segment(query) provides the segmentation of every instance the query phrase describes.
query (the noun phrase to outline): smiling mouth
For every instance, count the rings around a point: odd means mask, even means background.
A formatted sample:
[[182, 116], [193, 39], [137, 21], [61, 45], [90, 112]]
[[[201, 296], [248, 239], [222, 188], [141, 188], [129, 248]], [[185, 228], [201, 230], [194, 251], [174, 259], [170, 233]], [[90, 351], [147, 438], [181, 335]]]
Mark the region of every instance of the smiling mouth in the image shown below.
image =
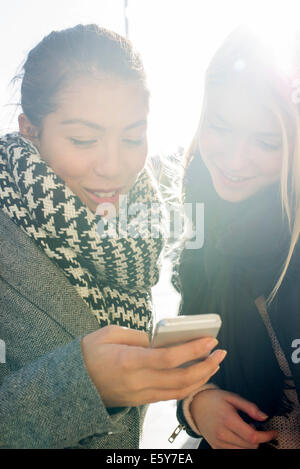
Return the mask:
[[118, 199], [120, 192], [122, 188], [115, 189], [109, 190], [101, 190], [95, 189], [97, 190], [85, 188], [84, 189], [88, 195], [92, 200], [98, 204], [105, 202], [115, 203]]
[[107, 192], [103, 191], [98, 191], [87, 189], [85, 189], [89, 192], [94, 194], [99, 197], [103, 198], [107, 197], [106, 198], [114, 197], [118, 191], [114, 190], [116, 191]]
[[232, 182], [237, 182], [235, 183], [244, 182], [255, 178], [253, 177], [255, 176], [247, 177], [241, 176], [237, 176], [231, 173], [232, 172], [225, 171], [219, 168], [218, 169], [223, 176], [224, 177], [228, 180]]

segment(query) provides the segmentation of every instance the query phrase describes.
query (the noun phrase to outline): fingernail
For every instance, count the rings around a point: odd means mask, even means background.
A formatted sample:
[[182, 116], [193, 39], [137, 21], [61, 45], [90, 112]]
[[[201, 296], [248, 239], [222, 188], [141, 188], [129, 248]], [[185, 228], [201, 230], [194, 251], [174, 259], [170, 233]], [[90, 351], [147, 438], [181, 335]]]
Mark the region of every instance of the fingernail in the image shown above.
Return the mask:
[[213, 349], [218, 343], [218, 340], [216, 339], [210, 339], [206, 344], [205, 348], [206, 348], [207, 351], [209, 351]]
[[219, 360], [220, 363], [226, 356], [227, 355], [227, 351], [225, 350], [221, 350], [221, 349], [219, 350], [215, 350], [217, 351], [213, 352], [213, 355], [216, 355], [218, 360]]
[[264, 419], [268, 418], [268, 415], [260, 411], [258, 413], [259, 417], [263, 418]]

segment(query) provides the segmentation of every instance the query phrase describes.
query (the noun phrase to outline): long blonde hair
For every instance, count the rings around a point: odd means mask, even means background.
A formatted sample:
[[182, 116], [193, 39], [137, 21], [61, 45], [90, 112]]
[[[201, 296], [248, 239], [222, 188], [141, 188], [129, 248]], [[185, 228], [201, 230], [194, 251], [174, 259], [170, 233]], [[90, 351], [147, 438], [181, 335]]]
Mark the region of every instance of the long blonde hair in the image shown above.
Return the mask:
[[[281, 273], [268, 299], [269, 304], [274, 298], [283, 280], [286, 273], [299, 237], [300, 229], [300, 143], [300, 123], [299, 112], [295, 105], [294, 110], [294, 116], [295, 122], [293, 144], [289, 146], [286, 127], [281, 115], [278, 115], [279, 121], [281, 125], [283, 136], [283, 160], [281, 176], [281, 195], [283, 211], [287, 214], [291, 235], [289, 251]], [[291, 179], [290, 189], [288, 188], [288, 179]]]
[[[214, 56], [206, 72], [205, 89], [202, 105], [202, 110], [197, 130], [190, 146], [186, 154], [185, 165], [186, 167], [198, 150], [199, 136], [206, 107], [207, 88], [223, 82], [232, 76], [238, 68], [245, 66], [245, 70], [250, 73], [244, 77], [249, 82], [249, 86], [254, 86], [259, 91], [269, 89], [270, 93], [271, 110], [277, 118], [281, 128], [282, 136], [282, 165], [280, 182], [281, 186], [282, 216], [287, 217], [290, 231], [290, 244], [288, 254], [279, 277], [267, 300], [269, 304], [274, 298], [283, 280], [286, 273], [299, 237], [300, 229], [300, 125], [299, 106], [292, 100], [292, 78], [282, 71], [272, 53], [259, 37], [250, 30], [244, 27], [240, 27], [231, 33], [223, 43]], [[300, 49], [295, 47], [296, 52]]]

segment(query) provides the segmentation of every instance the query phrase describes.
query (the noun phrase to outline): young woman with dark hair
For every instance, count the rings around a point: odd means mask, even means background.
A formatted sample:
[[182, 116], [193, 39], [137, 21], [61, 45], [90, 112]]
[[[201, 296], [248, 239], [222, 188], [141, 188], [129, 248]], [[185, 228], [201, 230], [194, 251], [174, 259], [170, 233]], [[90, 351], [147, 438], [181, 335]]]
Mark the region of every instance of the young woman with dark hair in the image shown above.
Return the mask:
[[140, 203], [159, 220], [161, 209], [160, 197], [149, 172], [146, 168], [147, 138], [148, 93], [141, 59], [127, 40], [116, 34], [94, 25], [78, 25], [73, 28], [48, 34], [28, 55], [22, 76], [21, 97], [22, 112], [19, 117], [20, 131], [0, 138], [0, 298], [1, 338], [6, 343], [6, 363], [0, 365], [0, 448], [138, 448], [146, 403], [182, 398], [208, 380], [224, 357], [224, 353], [218, 350], [203, 362], [185, 370], [176, 367], [182, 363], [206, 354], [216, 346], [215, 340], [204, 339], [168, 349], [150, 349], [149, 344], [152, 323], [151, 288], [158, 280], [158, 259], [163, 246], [163, 233], [160, 223], [156, 227], [156, 236], [152, 236], [148, 226], [139, 223], [138, 215], [128, 210], [127, 233], [121, 230], [111, 236], [111, 219], [107, 217], [108, 207], [118, 213], [121, 196], [127, 208]]

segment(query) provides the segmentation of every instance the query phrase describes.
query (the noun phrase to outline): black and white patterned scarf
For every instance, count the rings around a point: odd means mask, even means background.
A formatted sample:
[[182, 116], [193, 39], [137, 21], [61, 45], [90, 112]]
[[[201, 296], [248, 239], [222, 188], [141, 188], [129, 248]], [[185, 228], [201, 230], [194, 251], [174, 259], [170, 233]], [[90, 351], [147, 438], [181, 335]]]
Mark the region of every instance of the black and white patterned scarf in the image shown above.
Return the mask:
[[[149, 223], [145, 218], [145, 211], [140, 219], [139, 214], [129, 215], [127, 219], [127, 232], [115, 231], [116, 236], [111, 236], [112, 222], [91, 211], [42, 158], [34, 145], [18, 133], [12, 133], [0, 138], [0, 207], [45, 253], [64, 273], [79, 295], [89, 307], [98, 320], [100, 328], [110, 324], [114, 324], [150, 332], [152, 326], [151, 317], [151, 288], [158, 280], [159, 274], [158, 261], [164, 242], [162, 218], [162, 205], [155, 185], [146, 169], [140, 173], [134, 185], [127, 195], [127, 207], [133, 204], [143, 204], [149, 216]], [[118, 225], [118, 216], [114, 222]]]

